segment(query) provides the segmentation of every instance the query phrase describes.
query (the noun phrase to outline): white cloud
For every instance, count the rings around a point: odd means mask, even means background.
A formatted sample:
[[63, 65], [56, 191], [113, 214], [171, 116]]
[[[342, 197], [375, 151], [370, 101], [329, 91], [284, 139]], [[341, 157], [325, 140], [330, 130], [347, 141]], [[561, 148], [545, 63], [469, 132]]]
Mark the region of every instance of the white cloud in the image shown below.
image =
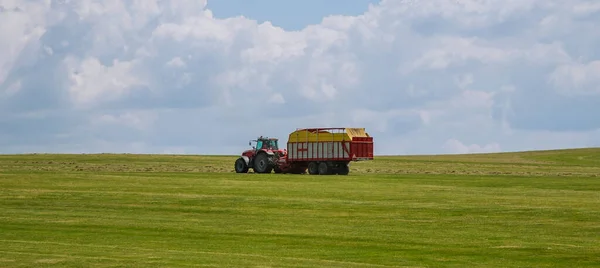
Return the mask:
[[576, 63], [562, 65], [556, 68], [554, 72], [551, 73], [549, 78], [553, 85], [561, 92], [565, 94], [583, 94], [585, 95], [600, 94], [600, 60], [593, 61], [586, 64]]
[[[206, 1], [108, 0], [59, 1], [5, 1], [0, 2], [0, 52], [0, 123], [3, 145], [15, 152], [26, 150], [82, 151], [131, 149], [140, 152], [238, 153], [251, 136], [259, 135], [278, 136], [285, 141], [286, 134], [299, 127], [322, 126], [364, 126], [377, 139], [376, 151], [383, 154], [408, 153], [479, 152], [592, 145], [600, 145], [595, 136], [600, 125], [598, 102], [589, 96], [600, 92], [600, 60], [599, 6], [595, 1], [521, 0], [410, 1], [386, 0], [369, 8], [360, 16], [330, 16], [299, 31], [288, 31], [268, 22], [260, 24], [242, 16], [217, 20], [206, 7]], [[38, 136], [45, 132], [55, 134], [43, 139]], [[42, 131], [30, 132], [33, 127], [44, 127]]]
[[127, 111], [127, 112], [116, 114], [104, 114], [97, 116], [97, 118], [91, 120], [93, 124], [96, 124], [99, 128], [110, 126], [115, 126], [128, 127], [136, 129], [141, 131], [145, 131], [150, 130], [157, 116], [153, 112], [145, 111]]
[[243, 50], [240, 55], [242, 60], [249, 64], [254, 63], [265, 62], [275, 64], [279, 62], [296, 58], [304, 55], [304, 50], [307, 46], [305, 36], [299, 33], [291, 34], [278, 27], [274, 27], [271, 23], [265, 22], [264, 24], [256, 25], [254, 29], [247, 29], [254, 32], [251, 42], [253, 42], [251, 46]]
[[454, 154], [482, 153], [487, 153], [500, 152], [501, 150], [500, 145], [496, 143], [492, 143], [488, 144], [482, 146], [477, 144], [472, 144], [466, 145], [460, 141], [453, 139], [449, 139], [444, 145], [444, 149], [446, 149], [447, 153]]
[[[50, 5], [50, 1], [40, 1], [36, 2], [15, 0], [9, 1], [4, 0], [0, 4], [0, 21], [4, 22], [0, 24], [0, 84], [4, 83], [7, 76], [11, 69], [20, 63], [18, 58], [26, 58], [26, 53], [31, 53], [39, 44], [39, 39], [45, 32], [46, 21], [45, 14]], [[25, 59], [20, 59], [24, 63]]]
[[285, 99], [284, 98], [281, 94], [277, 93], [270, 97], [268, 101], [272, 103], [279, 104], [283, 104], [285, 103]]
[[167, 66], [174, 67], [185, 67], [186, 65], [186, 63], [179, 57], [175, 57], [168, 62], [167, 61]]
[[573, 6], [572, 9], [573, 12], [578, 15], [591, 15], [595, 13], [600, 12], [600, 3], [599, 3], [595, 1], [589, 1], [587, 2], [579, 3]]
[[20, 80], [18, 81], [13, 83], [8, 86], [1, 96], [5, 97], [9, 97], [17, 93], [21, 90], [21, 82]]
[[88, 58], [81, 60], [69, 57], [65, 61], [69, 74], [70, 86], [68, 90], [76, 106], [89, 108], [90, 106], [99, 105], [102, 101], [119, 99], [123, 95], [127, 94], [131, 87], [146, 84], [131, 70], [135, 67], [133, 62], [122, 62], [115, 59], [111, 66], [105, 66], [96, 58]]

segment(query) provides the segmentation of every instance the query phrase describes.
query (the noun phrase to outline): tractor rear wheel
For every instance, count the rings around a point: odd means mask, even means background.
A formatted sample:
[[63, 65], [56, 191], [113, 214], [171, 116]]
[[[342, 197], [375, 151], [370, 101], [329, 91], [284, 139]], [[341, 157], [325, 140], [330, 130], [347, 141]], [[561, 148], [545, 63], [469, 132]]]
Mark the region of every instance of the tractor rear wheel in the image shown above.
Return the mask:
[[308, 172], [310, 175], [314, 175], [319, 174], [318, 165], [316, 162], [310, 162], [308, 166]]
[[242, 157], [239, 157], [235, 162], [235, 169], [236, 173], [247, 173], [249, 168], [245, 161]]
[[267, 154], [265, 153], [260, 153], [255, 157], [254, 161], [253, 168], [256, 173], [271, 173], [273, 166]]

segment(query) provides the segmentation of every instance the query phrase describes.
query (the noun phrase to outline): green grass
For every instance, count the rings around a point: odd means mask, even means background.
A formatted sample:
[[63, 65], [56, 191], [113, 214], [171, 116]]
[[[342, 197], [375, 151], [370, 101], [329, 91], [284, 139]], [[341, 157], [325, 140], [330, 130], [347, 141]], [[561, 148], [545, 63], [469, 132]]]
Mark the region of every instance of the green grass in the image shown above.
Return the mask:
[[0, 155], [0, 267], [172, 267], [176, 266], [237, 267], [599, 267], [600, 257], [600, 148], [514, 153], [444, 156], [385, 156], [369, 162], [352, 163], [350, 176], [233, 174], [234, 156], [88, 155]]

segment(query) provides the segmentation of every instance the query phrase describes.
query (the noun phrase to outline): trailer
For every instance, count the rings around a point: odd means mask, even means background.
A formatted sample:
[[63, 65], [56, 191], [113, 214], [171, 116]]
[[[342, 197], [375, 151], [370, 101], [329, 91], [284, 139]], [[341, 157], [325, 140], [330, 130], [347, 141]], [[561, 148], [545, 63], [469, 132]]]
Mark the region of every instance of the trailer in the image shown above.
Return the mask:
[[255, 173], [284, 173], [303, 174], [307, 172], [312, 175], [331, 175], [335, 174], [348, 175], [350, 162], [373, 160], [373, 138], [362, 128], [306, 128], [298, 129], [289, 134], [286, 149], [279, 148], [277, 138], [260, 137], [255, 141], [257, 145], [250, 150], [244, 151], [240, 157], [236, 160], [235, 169], [237, 173], [247, 173], [251, 167]]

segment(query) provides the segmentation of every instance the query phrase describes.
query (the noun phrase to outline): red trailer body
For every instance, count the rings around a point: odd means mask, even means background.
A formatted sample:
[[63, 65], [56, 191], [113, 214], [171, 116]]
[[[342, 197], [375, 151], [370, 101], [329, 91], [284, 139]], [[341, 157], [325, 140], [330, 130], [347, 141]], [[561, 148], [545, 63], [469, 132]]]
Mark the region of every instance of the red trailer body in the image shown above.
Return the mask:
[[339, 174], [346, 175], [349, 171], [348, 163], [352, 161], [373, 160], [373, 138], [366, 133], [364, 128], [311, 128], [309, 129], [299, 129], [293, 132], [289, 136], [287, 146], [287, 153], [285, 159], [280, 159], [279, 164], [285, 168], [281, 168], [285, 172], [289, 169], [296, 173], [298, 170], [304, 172], [307, 168], [309, 174]]

